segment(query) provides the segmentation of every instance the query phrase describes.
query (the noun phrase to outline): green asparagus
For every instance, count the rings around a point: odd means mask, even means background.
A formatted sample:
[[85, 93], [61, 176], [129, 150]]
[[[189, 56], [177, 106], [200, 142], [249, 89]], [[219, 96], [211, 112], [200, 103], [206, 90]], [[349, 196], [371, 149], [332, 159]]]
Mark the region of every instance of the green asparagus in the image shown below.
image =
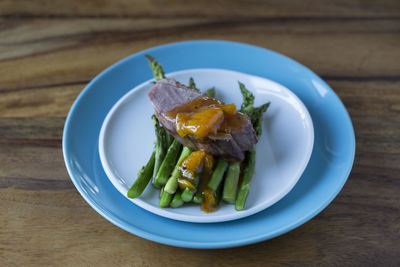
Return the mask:
[[208, 187], [213, 190], [216, 191], [223, 179], [224, 174], [228, 166], [228, 162], [222, 159], [219, 159], [213, 172], [210, 180], [208, 184]]
[[160, 199], [159, 203], [159, 207], [164, 208], [169, 206], [171, 201], [172, 201], [172, 199], [174, 195], [172, 194], [170, 194], [164, 191], [164, 188], [161, 188]]
[[263, 114], [268, 108], [270, 104], [270, 102], [268, 102], [258, 107], [254, 107], [254, 97], [252, 93], [247, 89], [243, 83], [239, 82], [239, 86], [243, 97], [243, 103], [242, 103], [240, 112], [244, 113], [248, 115], [252, 123], [254, 129], [258, 138], [259, 137], [261, 136], [262, 122], [263, 118]]
[[237, 197], [235, 204], [235, 209], [239, 211], [244, 209], [245, 203], [250, 190], [250, 184], [254, 173], [255, 159], [255, 145], [250, 152], [248, 152], [247, 164], [243, 172], [242, 180]]
[[[155, 128], [156, 135], [156, 139], [154, 148], [155, 152], [155, 161], [153, 174], [157, 174], [161, 164], [164, 158], [167, 148], [165, 144], [166, 144], [166, 136], [165, 129], [161, 126], [160, 125], [155, 115], [152, 116], [154, 126]], [[155, 175], [153, 175], [153, 185], [156, 185], [154, 181], [155, 177]]]
[[[155, 115], [152, 116], [156, 134], [156, 139], [154, 148], [155, 154], [155, 160], [153, 174], [153, 178], [152, 183], [154, 187], [160, 188], [163, 184], [156, 182], [156, 176], [165, 156], [167, 150], [170, 144], [170, 135], [166, 132], [164, 128], [160, 126], [158, 121]], [[164, 71], [161, 65], [157, 62], [155, 58], [149, 55], [146, 55], [153, 73], [154, 79], [157, 80], [165, 78]]]
[[166, 137], [166, 145], [165, 143], [167, 150], [169, 147], [172, 143], [174, 139], [172, 135], [167, 131], [165, 129]]
[[[165, 130], [159, 125], [157, 120], [153, 114], [153, 122], [155, 127], [156, 133], [156, 140], [152, 155], [146, 165], [139, 170], [138, 177], [130, 189], [127, 194], [129, 198], [135, 198], [139, 196], [143, 191], [147, 185], [152, 176], [157, 174], [157, 170], [159, 169], [161, 162], [165, 154], [166, 147], [166, 143]], [[146, 55], [150, 63], [153, 73], [155, 79], [158, 80], [165, 77], [164, 72], [162, 67], [152, 56]], [[158, 186], [154, 181], [155, 178], [153, 178], [153, 185]]]
[[230, 163], [226, 174], [223, 188], [223, 192], [222, 197], [224, 201], [230, 204], [231, 204], [235, 203], [238, 184], [240, 172], [240, 162], [233, 162], [231, 163]]
[[154, 79], [157, 81], [161, 79], [165, 78], [165, 74], [162, 65], [157, 62], [155, 58], [149, 55], [146, 55], [146, 57], [148, 60], [153, 73]]
[[189, 188], [185, 188], [185, 190], [183, 191], [181, 196], [183, 201], [186, 202], [190, 202], [193, 198], [195, 192], [196, 191]]
[[215, 93], [215, 88], [211, 88], [207, 90], [206, 90], [205, 94], [210, 97], [215, 98], [216, 92]]
[[[258, 138], [261, 136], [262, 130], [263, 113], [268, 109], [270, 103], [268, 102], [258, 107], [254, 107], [254, 97], [251, 92], [247, 90], [243, 83], [239, 83], [240, 88], [243, 98], [243, 102], [240, 111], [246, 114], [250, 117], [254, 129]], [[240, 185], [238, 193], [235, 204], [235, 210], [243, 210], [245, 205], [246, 200], [250, 189], [250, 184], [254, 173], [256, 149], [254, 145], [251, 151], [247, 153], [245, 164], [245, 168], [243, 172], [242, 181]]]
[[176, 140], [174, 140], [168, 149], [167, 153], [163, 160], [159, 169], [153, 181], [154, 181], [154, 185], [159, 188], [159, 187], [163, 186], [167, 183], [168, 179], [172, 172], [175, 166], [175, 164], [177, 160], [182, 147], [182, 145]]
[[249, 115], [249, 112], [252, 108], [253, 110], [254, 100], [254, 96], [250, 91], [246, 89], [245, 85], [243, 83], [239, 82], [239, 85], [243, 99], [240, 112], [245, 113]]
[[179, 158], [172, 173], [165, 186], [165, 191], [171, 194], [175, 193], [178, 187], [178, 178], [180, 177], [181, 173], [180, 169], [179, 168], [183, 160], [188, 157], [191, 153], [192, 152], [189, 148], [185, 146], [183, 148]]
[[141, 195], [144, 190], [149, 182], [153, 174], [154, 167], [155, 161], [155, 152], [154, 150], [147, 164], [140, 169], [137, 176], [138, 176], [134, 183], [131, 187], [127, 193], [128, 198], [135, 198]]
[[195, 175], [195, 179], [189, 182], [194, 186], [194, 188], [190, 188], [188, 187], [183, 190], [182, 194], [182, 198], [184, 202], [189, 202], [193, 200], [195, 194], [198, 190], [199, 188], [199, 184], [202, 173], [203, 172], [196, 172]]
[[197, 91], [199, 92], [201, 91], [197, 88], [193, 78], [191, 77], [189, 80], [189, 85], [188, 87]]
[[198, 192], [193, 196], [193, 200], [192, 201], [197, 204], [201, 204], [203, 201], [203, 199], [202, 192]]
[[182, 199], [180, 190], [177, 190], [170, 204], [171, 209], [172, 208], [176, 208], [181, 207], [184, 203], [184, 201]]

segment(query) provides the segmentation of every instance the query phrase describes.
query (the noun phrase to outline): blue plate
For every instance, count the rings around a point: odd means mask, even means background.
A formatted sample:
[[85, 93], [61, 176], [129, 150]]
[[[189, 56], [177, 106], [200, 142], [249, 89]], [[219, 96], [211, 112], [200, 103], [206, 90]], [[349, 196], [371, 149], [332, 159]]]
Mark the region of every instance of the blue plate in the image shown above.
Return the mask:
[[[309, 69], [290, 58], [263, 48], [245, 44], [223, 41], [189, 41], [158, 46], [135, 54], [113, 65], [92, 80], [75, 101], [66, 120], [63, 138], [63, 149], [65, 162], [71, 179], [79, 192], [94, 209], [112, 223], [131, 233], [156, 242], [175, 246], [195, 248], [218, 248], [238, 246], [266, 240], [285, 233], [306, 222], [328, 205], [338, 193], [346, 181], [352, 167], [355, 151], [355, 140], [353, 127], [347, 111], [337, 96], [327, 84]], [[310, 112], [315, 130], [315, 141], [311, 159], [305, 171], [297, 184], [290, 193], [273, 206], [252, 216], [233, 221], [207, 224], [190, 223], [168, 219], [150, 213], [135, 205], [117, 191], [106, 176], [100, 162], [98, 150], [98, 139], [101, 126], [109, 110], [123, 95], [136, 86], [153, 77], [144, 54], [150, 54], [163, 63], [167, 73], [185, 69], [204, 68], [216, 68], [233, 70], [271, 79], [291, 89], [303, 102]]]

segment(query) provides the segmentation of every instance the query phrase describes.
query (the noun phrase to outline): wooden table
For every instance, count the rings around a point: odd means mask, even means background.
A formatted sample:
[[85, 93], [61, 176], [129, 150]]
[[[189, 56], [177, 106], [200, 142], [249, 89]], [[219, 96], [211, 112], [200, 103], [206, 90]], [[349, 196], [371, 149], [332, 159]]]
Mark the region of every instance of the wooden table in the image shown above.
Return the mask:
[[[269, 3], [262, 1], [196, 1], [190, 4], [183, 0], [167, 1], [124, 0], [110, 1], [25, 1], [3, 0], [0, 4], [0, 238], [0, 265], [84, 265], [189, 266], [262, 266], [268, 264], [277, 265], [366, 266], [370, 265], [389, 266], [400, 266], [400, 28], [400, 0], [372, 1], [277, 1]], [[347, 183], [332, 204], [312, 220], [287, 234], [271, 240], [239, 248], [215, 250], [200, 250], [177, 248], [151, 242], [128, 233], [113, 225], [98, 214], [86, 203], [73, 186], [67, 173], [62, 156], [61, 139], [64, 122], [69, 108], [79, 93], [94, 76], [113, 63], [135, 52], [160, 44], [191, 39], [224, 39], [250, 43], [280, 52], [305, 64], [327, 81], [341, 98], [350, 113], [356, 131], [357, 149], [354, 167]]]

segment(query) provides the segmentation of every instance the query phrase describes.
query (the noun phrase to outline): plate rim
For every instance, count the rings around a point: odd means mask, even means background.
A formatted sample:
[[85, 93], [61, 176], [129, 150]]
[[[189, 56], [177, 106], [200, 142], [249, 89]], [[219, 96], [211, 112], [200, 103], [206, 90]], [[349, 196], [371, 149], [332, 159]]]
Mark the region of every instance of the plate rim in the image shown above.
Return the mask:
[[[110, 222], [124, 230], [143, 238], [160, 243], [179, 247], [194, 248], [223, 248], [232, 247], [250, 244], [270, 239], [282, 234], [286, 233], [303, 224], [317, 215], [327, 206], [328, 206], [341, 190], [346, 182], [353, 166], [356, 148], [354, 128], [349, 114], [341, 100], [330, 86], [309, 68], [293, 59], [286, 56], [278, 52], [265, 48], [245, 43], [222, 40], [191, 40], [189, 41], [184, 41], [168, 43], [142, 50], [126, 57], [118, 61], [105, 69], [89, 82], [76, 98], [69, 111], [64, 126], [63, 133], [62, 146], [64, 161], [69, 175], [74, 185], [80, 194], [93, 209]], [[99, 81], [106, 73], [110, 72], [122, 64], [129, 61], [135, 57], [171, 46], [190, 45], [196, 45], [198, 44], [227, 45], [238, 45], [244, 48], [255, 49], [274, 54], [284, 58], [306, 70], [311, 73], [314, 77], [326, 87], [330, 89], [330, 92], [342, 108], [349, 125], [348, 133], [350, 134], [351, 150], [350, 160], [344, 172], [344, 177], [341, 182], [337, 187], [335, 191], [321, 203], [318, 208], [283, 227], [272, 232], [268, 232], [258, 236], [244, 239], [227, 241], [207, 242], [202, 242], [179, 240], [165, 237], [145, 231], [137, 227], [133, 227], [126, 225], [118, 218], [113, 217], [108, 210], [103, 210], [101, 206], [91, 201], [88, 196], [83, 190], [78, 183], [68, 160], [69, 156], [67, 138], [70, 128], [72, 115], [76, 110], [79, 103], [86, 94], [88, 94], [89, 88]]]
[[178, 75], [187, 72], [208, 72], [212, 71], [227, 72], [233, 75], [244, 75], [250, 78], [260, 79], [279, 87], [299, 104], [301, 109], [305, 114], [305, 120], [309, 126], [306, 131], [310, 134], [305, 139], [307, 143], [305, 157], [300, 160], [304, 162], [293, 174], [294, 182], [285, 187], [281, 194], [276, 197], [265, 204], [250, 211], [249, 207], [246, 211], [237, 212], [230, 214], [216, 216], [210, 217], [206, 216], [192, 215], [176, 214], [170, 209], [158, 209], [152, 205], [140, 199], [129, 199], [121, 190], [117, 181], [118, 179], [112, 169], [107, 158], [105, 150], [104, 141], [108, 125], [120, 106], [124, 104], [126, 99], [132, 97], [136, 90], [151, 83], [154, 79], [152, 78], [132, 88], [116, 101], [108, 112], [101, 126], [98, 141], [98, 150], [102, 166], [108, 178], [113, 185], [122, 195], [133, 203], [145, 210], [159, 216], [174, 220], [195, 223], [209, 223], [226, 222], [248, 217], [264, 210], [278, 202], [290, 192], [299, 181], [307, 166], [311, 158], [314, 145], [314, 139], [315, 137], [313, 121], [309, 112], [303, 101], [287, 87], [275, 81], [262, 77], [237, 71], [217, 68], [194, 68], [166, 73], [166, 75]]

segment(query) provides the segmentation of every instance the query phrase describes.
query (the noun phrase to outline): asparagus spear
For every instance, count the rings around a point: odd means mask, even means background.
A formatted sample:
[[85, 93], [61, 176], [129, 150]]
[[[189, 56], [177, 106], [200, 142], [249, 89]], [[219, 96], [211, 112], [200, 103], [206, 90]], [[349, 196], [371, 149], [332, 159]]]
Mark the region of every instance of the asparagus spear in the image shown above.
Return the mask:
[[189, 80], [189, 85], [188, 87], [197, 91], [199, 92], [201, 91], [197, 88], [193, 78], [191, 77]]
[[153, 152], [148, 163], [139, 170], [137, 179], [135, 181], [127, 193], [128, 198], [135, 198], [141, 195], [148, 183], [153, 173], [155, 161], [155, 152], [153, 149]]
[[178, 187], [178, 179], [181, 174], [181, 172], [179, 168], [183, 160], [188, 157], [191, 153], [192, 152], [189, 148], [185, 146], [182, 151], [178, 160], [172, 173], [165, 186], [165, 191], [171, 194], [175, 193]]
[[184, 203], [184, 201], [182, 199], [180, 190], [177, 190], [170, 204], [170, 207], [175, 208], [181, 207]]
[[197, 192], [193, 197], [193, 202], [197, 204], [201, 204], [203, 201], [203, 199], [202, 192]]
[[270, 104], [270, 102], [268, 102], [258, 107], [254, 107], [254, 97], [252, 93], [248, 90], [246, 88], [244, 84], [240, 82], [239, 83], [240, 88], [243, 98], [243, 102], [241, 106], [241, 112], [247, 114], [250, 118], [254, 129], [258, 138], [259, 137], [261, 136], [261, 129], [263, 117], [263, 113], [267, 110]]
[[238, 184], [240, 171], [240, 162], [233, 162], [229, 164], [229, 165], [225, 178], [223, 189], [222, 199], [226, 202], [230, 204], [231, 204], [235, 203]]
[[[170, 140], [171, 138], [164, 128], [160, 126], [158, 121], [154, 113], [152, 116], [153, 122], [155, 129], [156, 135], [156, 139], [154, 148], [155, 154], [155, 159], [152, 184], [159, 189], [163, 184], [156, 182], [156, 176], [164, 158], [166, 151], [170, 145]], [[147, 54], [146, 57], [149, 61], [149, 63], [153, 73], [154, 79], [158, 80], [166, 77], [165, 76], [164, 71], [161, 65], [157, 62], [155, 58]]]
[[195, 192], [196, 191], [189, 188], [185, 188], [185, 190], [183, 191], [181, 196], [183, 201], [186, 202], [190, 202], [193, 198]]
[[174, 139], [172, 135], [167, 131], [164, 129], [165, 130], [166, 138], [166, 145], [165, 143], [167, 150], [168, 148], [172, 143]]
[[[249, 116], [252, 122], [254, 130], [255, 130], [257, 137], [261, 137], [262, 125], [262, 119], [263, 114], [267, 109], [271, 103], [268, 102], [258, 107], [254, 107], [254, 97], [251, 92], [247, 90], [243, 83], [239, 83], [240, 88], [243, 98], [243, 103], [241, 107], [241, 111]], [[246, 160], [246, 166], [243, 172], [243, 176], [235, 204], [235, 210], [243, 210], [245, 205], [246, 200], [250, 189], [250, 185], [252, 177], [254, 173], [255, 162], [255, 158], [256, 150], [254, 145], [252, 149], [248, 154]]]
[[177, 140], [174, 140], [168, 149], [167, 153], [163, 160], [159, 169], [154, 179], [154, 183], [153, 183], [156, 187], [160, 187], [166, 184], [168, 180], [168, 179], [174, 168], [178, 157], [181, 150], [182, 146]]
[[247, 164], [243, 172], [242, 182], [241, 183], [237, 197], [235, 204], [235, 209], [239, 211], [244, 209], [245, 203], [250, 190], [250, 185], [253, 174], [254, 174], [255, 158], [256, 151], [255, 150], [255, 145], [250, 152], [248, 154], [248, 159]]
[[208, 187], [213, 190], [216, 191], [221, 182], [223, 178], [223, 176], [228, 166], [228, 162], [224, 160], [220, 159], [219, 159], [214, 170], [210, 180], [208, 184]]
[[153, 73], [154, 79], [157, 81], [161, 79], [165, 78], [165, 74], [162, 65], [157, 62], [155, 58], [149, 55], [145, 55], [148, 60]]
[[195, 179], [188, 182], [192, 185], [191, 187], [187, 187], [183, 190], [182, 194], [182, 198], [184, 202], [189, 202], [193, 199], [196, 192], [198, 191], [199, 187], [199, 183], [201, 178], [202, 172], [196, 172], [195, 175]]
[[[149, 160], [146, 165], [139, 170], [138, 177], [130, 189], [127, 194], [129, 198], [135, 198], [139, 196], [143, 191], [147, 185], [153, 174], [156, 174], [161, 162], [166, 149], [165, 141], [165, 138], [162, 137], [164, 129], [159, 129], [156, 125], [155, 121], [153, 116], [153, 121], [156, 128], [156, 143], [151, 156]], [[150, 63], [153, 73], [155, 79], [158, 80], [165, 77], [164, 72], [162, 67], [152, 56], [146, 55]], [[154, 183], [154, 179], [153, 177], [153, 185]]]
[[243, 83], [239, 82], [239, 85], [243, 99], [243, 101], [241, 107], [241, 112], [249, 115], [249, 111], [253, 108], [254, 102], [254, 96], [250, 91], [246, 89], [245, 85]]
[[160, 207], [164, 208], [169, 206], [172, 199], [174, 195], [172, 194], [170, 194], [164, 191], [164, 188], [162, 188], [160, 193], [160, 197], [159, 206]]
[[[166, 134], [164, 129], [159, 123], [155, 115], [153, 113], [152, 120], [153, 118], [153, 123], [155, 128], [156, 138], [154, 149], [155, 153], [155, 160], [154, 169], [153, 173], [157, 174], [163, 159], [168, 148], [166, 146]], [[157, 185], [154, 180], [155, 179], [155, 175], [153, 177], [153, 185], [157, 186]]]
[[210, 97], [214, 98], [216, 94], [214, 86], [213, 88], [211, 88], [207, 90], [206, 90], [205, 94]]
[[[149, 55], [146, 55], [146, 56], [149, 61], [150, 66], [152, 70], [153, 74], [155, 80], [159, 80], [165, 78], [166, 78], [165, 75], [162, 65], [157, 62], [155, 58]], [[165, 134], [165, 138], [163, 144], [166, 151], [171, 144], [173, 140], [173, 137], [162, 127], [160, 128], [163, 129], [163, 130]]]

